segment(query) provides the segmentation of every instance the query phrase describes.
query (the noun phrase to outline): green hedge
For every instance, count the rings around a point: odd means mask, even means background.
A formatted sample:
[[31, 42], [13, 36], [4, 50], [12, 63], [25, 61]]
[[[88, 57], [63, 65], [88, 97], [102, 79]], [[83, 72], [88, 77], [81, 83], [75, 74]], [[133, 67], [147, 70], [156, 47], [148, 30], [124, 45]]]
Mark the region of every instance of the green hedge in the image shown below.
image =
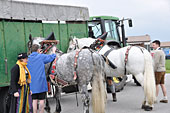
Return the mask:
[[166, 60], [166, 73], [170, 73], [170, 59], [168, 60]]

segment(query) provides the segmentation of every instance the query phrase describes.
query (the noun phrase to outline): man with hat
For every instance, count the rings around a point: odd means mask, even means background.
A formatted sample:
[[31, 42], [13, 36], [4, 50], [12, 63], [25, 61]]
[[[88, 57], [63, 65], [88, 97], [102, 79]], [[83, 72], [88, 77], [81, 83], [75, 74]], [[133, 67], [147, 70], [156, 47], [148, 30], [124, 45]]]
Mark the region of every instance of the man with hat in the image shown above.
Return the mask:
[[11, 74], [10, 91], [11, 97], [10, 108], [8, 109], [6, 109], [10, 111], [7, 113], [33, 113], [32, 105], [32, 101], [30, 88], [31, 76], [29, 71], [27, 67], [27, 63], [28, 59], [27, 53], [21, 53], [19, 54], [18, 55], [18, 60], [16, 64], [15, 64], [11, 70]]

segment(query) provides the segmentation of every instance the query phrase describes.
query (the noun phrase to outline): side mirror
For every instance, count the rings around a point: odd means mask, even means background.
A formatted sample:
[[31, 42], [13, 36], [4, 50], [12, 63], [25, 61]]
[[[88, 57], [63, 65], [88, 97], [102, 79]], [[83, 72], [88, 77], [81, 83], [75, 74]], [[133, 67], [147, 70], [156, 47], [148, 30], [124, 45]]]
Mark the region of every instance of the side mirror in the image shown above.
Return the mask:
[[129, 27], [133, 27], [132, 22], [132, 20], [130, 19], [128, 20], [129, 26]]

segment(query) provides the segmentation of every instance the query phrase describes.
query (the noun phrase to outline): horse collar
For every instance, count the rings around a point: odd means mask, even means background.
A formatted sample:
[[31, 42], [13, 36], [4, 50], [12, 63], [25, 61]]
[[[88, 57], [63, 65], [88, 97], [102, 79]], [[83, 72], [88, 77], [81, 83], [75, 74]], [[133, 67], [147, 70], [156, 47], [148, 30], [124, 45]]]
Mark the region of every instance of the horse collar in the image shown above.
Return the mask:
[[101, 49], [105, 44], [105, 40], [103, 40], [99, 38], [94, 42], [94, 43], [90, 45], [90, 48], [97, 51], [101, 50]]

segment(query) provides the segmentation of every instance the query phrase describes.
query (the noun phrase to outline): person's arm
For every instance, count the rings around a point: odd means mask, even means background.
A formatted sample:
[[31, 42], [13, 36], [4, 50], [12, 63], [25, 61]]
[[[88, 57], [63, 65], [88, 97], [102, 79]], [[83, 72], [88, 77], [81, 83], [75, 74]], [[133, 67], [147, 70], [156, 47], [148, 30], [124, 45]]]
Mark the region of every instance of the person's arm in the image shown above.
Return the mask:
[[56, 48], [55, 45], [52, 49], [52, 53], [54, 53], [50, 55], [42, 54], [43, 56], [44, 63], [46, 64], [53, 61], [56, 57], [55, 50], [56, 52]]
[[54, 54], [49, 55], [43, 54], [42, 55], [42, 56], [44, 64], [46, 64], [53, 61], [56, 57], [56, 55]]
[[14, 66], [11, 70], [11, 89], [13, 94], [17, 93], [18, 92], [17, 83], [18, 85], [19, 75], [19, 66], [18, 65]]

